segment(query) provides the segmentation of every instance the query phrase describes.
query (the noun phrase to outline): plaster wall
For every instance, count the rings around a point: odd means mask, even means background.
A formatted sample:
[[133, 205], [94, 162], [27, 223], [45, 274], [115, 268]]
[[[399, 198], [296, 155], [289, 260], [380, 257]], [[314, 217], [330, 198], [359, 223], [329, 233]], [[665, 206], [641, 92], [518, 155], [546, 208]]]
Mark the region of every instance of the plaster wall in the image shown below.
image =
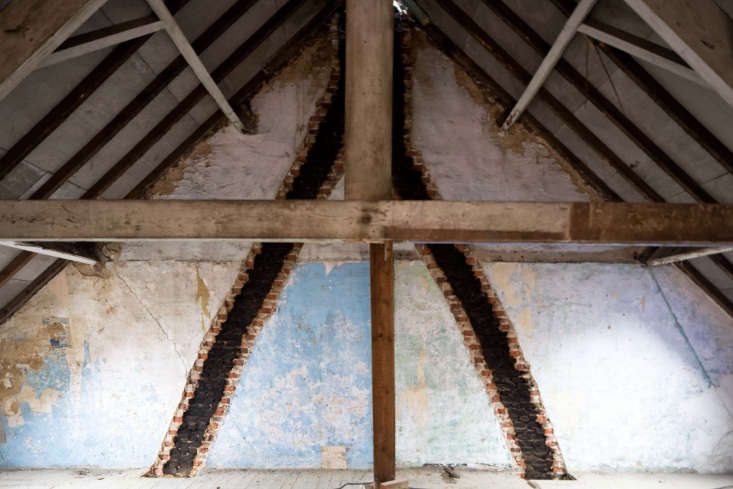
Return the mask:
[[[648, 270], [624, 265], [491, 263], [484, 267], [514, 324], [570, 469], [733, 471], [733, 323], [688, 280], [671, 269]], [[147, 467], [154, 459], [209, 321], [231, 285], [248, 245], [152, 245], [139, 244], [122, 249], [121, 259], [100, 274], [71, 265], [0, 329], [0, 467]], [[355, 246], [306, 247], [246, 366], [230, 410], [210, 454], [210, 467], [369, 467], [371, 434], [368, 269]], [[461, 463], [508, 467], [510, 459], [487, 399], [444, 298], [420, 261], [400, 261], [396, 272], [397, 452], [398, 464]], [[485, 200], [588, 200], [543, 144], [520, 133], [499, 134], [491, 121], [492, 107], [464, 75], [434, 49], [424, 45], [415, 58], [413, 137], [445, 198]], [[272, 198], [302, 140], [305, 125], [328, 78], [317, 47], [307, 52], [252, 101], [261, 125], [257, 135], [243, 136], [224, 129], [202, 144], [155, 188], [158, 198]]]

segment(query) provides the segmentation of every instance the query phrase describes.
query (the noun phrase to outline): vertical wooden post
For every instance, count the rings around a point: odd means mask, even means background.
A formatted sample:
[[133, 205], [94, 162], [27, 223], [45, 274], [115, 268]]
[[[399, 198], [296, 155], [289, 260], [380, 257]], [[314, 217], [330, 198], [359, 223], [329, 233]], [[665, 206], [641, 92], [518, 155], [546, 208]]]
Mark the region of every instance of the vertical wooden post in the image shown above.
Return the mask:
[[381, 244], [370, 244], [370, 251], [372, 370], [372, 388], [374, 478], [377, 489], [379, 483], [395, 479], [395, 392], [394, 369], [394, 268], [392, 242]]
[[345, 160], [345, 198], [349, 200], [390, 200], [392, 193], [391, 168], [393, 47], [393, 9], [391, 0], [346, 0], [346, 79]]
[[[346, 0], [346, 109], [345, 132], [345, 199], [390, 200], [392, 195], [391, 155], [392, 126], [393, 30], [393, 8], [391, 0]], [[371, 311], [374, 478], [377, 488], [381, 482], [393, 480], [395, 476], [395, 398], [394, 375], [394, 268], [392, 243], [370, 244]]]

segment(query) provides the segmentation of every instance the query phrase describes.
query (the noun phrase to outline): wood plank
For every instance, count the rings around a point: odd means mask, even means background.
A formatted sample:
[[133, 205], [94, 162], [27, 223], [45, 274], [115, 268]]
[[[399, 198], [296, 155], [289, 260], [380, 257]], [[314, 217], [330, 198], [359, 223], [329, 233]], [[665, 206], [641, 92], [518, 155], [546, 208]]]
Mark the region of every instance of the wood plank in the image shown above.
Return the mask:
[[345, 140], [345, 199], [382, 200], [390, 199], [392, 191], [391, 172], [392, 103], [393, 11], [392, 1], [384, 0], [364, 1], [346, 0], [346, 99]]
[[[4, 178], [15, 168], [54, 131], [121, 66], [151, 37], [145, 36], [121, 44], [115, 48], [75, 87], [0, 158], [0, 179]], [[190, 0], [176, 0], [171, 2], [170, 10], [179, 10]]]
[[174, 200], [133, 201], [127, 200], [51, 200], [47, 201], [0, 201], [0, 239], [19, 241], [100, 241], [253, 239], [267, 241], [312, 241], [337, 240], [372, 242], [391, 240], [434, 242], [460, 242], [559, 243], [673, 246], [733, 246], [733, 205], [713, 204], [682, 204], [579, 202], [563, 203], [510, 202], [402, 201], [320, 201], [298, 200], [287, 201], [227, 200], [216, 201]]
[[[60, 49], [49, 55], [38, 65], [38, 69], [56, 64], [93, 52], [137, 38], [153, 34], [164, 27], [162, 21], [154, 21], [147, 24], [135, 26], [126, 30], [122, 30], [102, 37], [102, 32], [98, 33], [101, 36], [84, 43], [75, 43], [71, 48]], [[106, 28], [99, 31], [106, 31]]]
[[369, 248], [370, 254], [371, 329], [372, 369], [372, 392], [374, 475], [375, 484], [395, 479], [395, 382], [394, 375], [395, 369], [394, 346], [394, 259], [392, 242], [381, 244], [371, 244]]
[[625, 0], [628, 5], [673, 49], [730, 105], [733, 105], [733, 22], [713, 0]]
[[8, 282], [33, 258], [34, 254], [27, 251], [20, 251], [0, 272], [0, 287], [4, 286]]
[[229, 120], [240, 132], [244, 129], [243, 124], [223, 93], [205, 66], [181, 29], [171, 13], [166, 6], [163, 0], [146, 0], [148, 4], [165, 25], [166, 31], [178, 50], [187, 62], [191, 69], [224, 114]]
[[[374, 201], [392, 199], [392, 151], [394, 28], [394, 9], [391, 0], [346, 0], [346, 50], [345, 151], [345, 200]], [[394, 258], [391, 241], [370, 245], [371, 343], [372, 355], [373, 472], [375, 483], [395, 479], [395, 394], [394, 363]], [[372, 219], [361, 220], [367, 225]]]
[[578, 4], [566, 22], [549, 50], [516, 103], [502, 125], [502, 129], [506, 130], [516, 121], [531, 102], [551, 73], [557, 63], [562, 57], [565, 50], [575, 35], [579, 26], [595, 5], [598, 0], [580, 0]]
[[713, 247], [715, 248], [657, 248], [651, 256], [646, 259], [645, 264], [649, 266], [660, 266], [707, 256], [733, 251], [733, 247], [721, 248]]
[[[604, 44], [599, 44], [599, 49], [617, 66], [672, 119], [725, 168], [733, 173], [733, 152], [702, 124], [629, 54]], [[574, 0], [550, 0], [566, 16], [570, 15], [574, 7]]]
[[13, 314], [21, 307], [37, 292], [47, 283], [61, 272], [67, 264], [66, 260], [59, 259], [54, 262], [28, 285], [25, 289], [8, 303], [0, 309], [0, 324], [4, 323]]
[[25, 0], [11, 2], [3, 10], [0, 20], [0, 90], [0, 100], [4, 99], [26, 76], [30, 74], [43, 59], [52, 52], [69, 36], [76, 30], [98, 9], [104, 4], [107, 0]]

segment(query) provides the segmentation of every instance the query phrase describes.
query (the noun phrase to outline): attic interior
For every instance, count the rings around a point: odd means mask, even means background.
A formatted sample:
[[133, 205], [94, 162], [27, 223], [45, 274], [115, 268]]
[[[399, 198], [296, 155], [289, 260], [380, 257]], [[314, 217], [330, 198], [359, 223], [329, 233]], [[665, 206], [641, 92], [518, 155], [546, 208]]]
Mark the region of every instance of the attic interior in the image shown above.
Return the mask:
[[0, 440], [0, 487], [45, 488], [500, 488], [733, 488], [733, 2], [729, 0], [95, 0], [7, 0], [0, 2]]

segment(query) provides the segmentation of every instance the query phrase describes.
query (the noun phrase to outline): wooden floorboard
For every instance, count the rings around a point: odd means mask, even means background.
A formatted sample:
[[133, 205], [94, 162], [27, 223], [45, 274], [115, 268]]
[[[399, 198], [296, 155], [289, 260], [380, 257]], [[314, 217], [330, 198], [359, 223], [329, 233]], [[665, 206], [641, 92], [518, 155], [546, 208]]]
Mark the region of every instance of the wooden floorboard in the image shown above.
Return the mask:
[[[199, 476], [192, 478], [145, 478], [140, 476], [146, 471], [142, 469], [118, 471], [41, 470], [0, 472], [0, 488], [29, 489], [335, 489], [345, 483], [369, 481], [372, 477], [371, 471], [361, 470], [206, 470]], [[533, 481], [531, 486], [511, 471], [496, 471], [457, 469], [460, 478], [450, 481], [445, 480], [439, 468], [397, 470], [397, 479], [410, 480], [410, 487], [426, 489], [528, 489], [532, 487], [543, 489], [657, 489], [659, 482], [663, 480], [667, 489], [704, 489], [730, 487], [733, 482], [733, 475], [664, 474], [574, 474], [579, 481]], [[349, 489], [361, 489], [361, 486], [349, 486]]]

